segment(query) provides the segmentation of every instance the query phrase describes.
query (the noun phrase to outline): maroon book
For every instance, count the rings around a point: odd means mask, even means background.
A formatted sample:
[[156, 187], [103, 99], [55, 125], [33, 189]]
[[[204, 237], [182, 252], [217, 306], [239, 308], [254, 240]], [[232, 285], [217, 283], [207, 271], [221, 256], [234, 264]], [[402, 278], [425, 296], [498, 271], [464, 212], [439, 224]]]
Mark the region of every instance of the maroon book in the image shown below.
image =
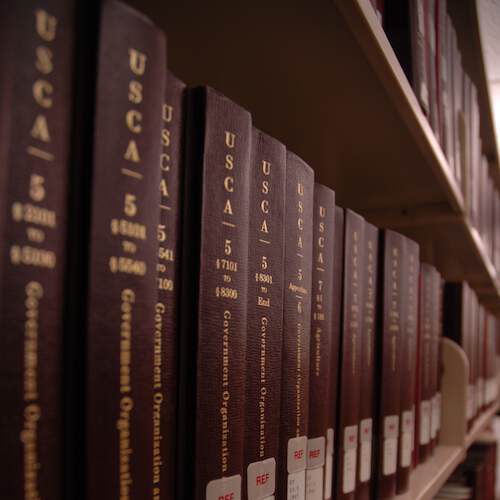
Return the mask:
[[361, 361], [359, 419], [360, 419], [358, 452], [356, 500], [367, 500], [371, 498], [373, 482], [372, 478], [373, 462], [373, 422], [375, 414], [376, 355], [376, 317], [378, 278], [378, 247], [379, 239], [378, 228], [366, 222], [365, 229], [363, 266], [364, 264], [363, 288], [364, 288], [362, 309], [363, 313], [361, 339], [362, 348]]
[[440, 141], [439, 112], [440, 100], [438, 93], [436, 65], [437, 54], [436, 29], [436, 2], [439, 0], [424, 0], [425, 30], [425, 56], [426, 60], [429, 96], [429, 121], [438, 141]]
[[337, 427], [337, 438], [335, 442], [336, 468], [336, 498], [354, 500], [356, 492], [357, 456], [359, 425], [359, 416], [362, 344], [361, 340], [363, 319], [362, 310], [363, 299], [364, 265], [364, 245], [365, 222], [361, 216], [350, 210], [346, 209], [344, 213], [344, 247], [342, 313], [339, 378]]
[[309, 378], [311, 307], [312, 253], [314, 190], [314, 172], [304, 161], [294, 154], [288, 151], [286, 173], [285, 248], [284, 289], [282, 367], [280, 439], [279, 450], [277, 497], [304, 499], [307, 458], [308, 416], [309, 404]]
[[244, 485], [241, 497], [251, 499], [274, 496], [276, 484], [276, 465], [278, 457], [280, 415], [281, 359], [283, 321], [284, 265], [284, 226], [286, 151], [284, 144], [253, 128], [252, 145], [250, 191], [250, 220], [249, 235], [247, 351]]
[[179, 327], [178, 322], [180, 254], [180, 199], [184, 114], [184, 99], [185, 85], [171, 73], [167, 73], [165, 100], [162, 109], [162, 124], [161, 137], [162, 149], [160, 163], [160, 217], [157, 235], [159, 245], [157, 259], [157, 278], [158, 298], [155, 308], [153, 398], [153, 500], [162, 499], [176, 499], [175, 479], [177, 388], [177, 354]]
[[103, 3], [99, 37], [100, 41], [97, 71], [97, 94], [94, 139], [89, 276], [87, 354], [87, 498], [124, 497], [145, 498], [151, 495], [153, 462], [153, 399], [154, 319], [157, 300], [156, 271], [158, 244], [156, 235], [159, 221], [161, 132], [166, 72], [165, 68], [166, 46], [164, 34], [141, 14], [117, 1]]
[[379, 358], [378, 363], [380, 368], [379, 377], [380, 382], [377, 394], [376, 448], [376, 456], [377, 478], [375, 490], [375, 496], [379, 499], [392, 498], [396, 493], [396, 479], [399, 433], [399, 427], [401, 380], [401, 354], [403, 290], [403, 273], [405, 238], [398, 233], [385, 229], [381, 234], [381, 242], [379, 254], [380, 269], [379, 274], [379, 285], [380, 303], [377, 337], [377, 354]]
[[240, 498], [244, 463], [245, 392], [248, 259], [250, 164], [252, 132], [250, 113], [208, 86], [188, 90], [187, 112], [182, 254], [181, 329], [179, 357], [179, 406], [178, 429], [179, 442], [177, 457], [178, 477], [177, 498], [203, 499]]
[[439, 365], [441, 318], [441, 276], [435, 267], [433, 270], [432, 293], [432, 334], [431, 343], [431, 436], [430, 447], [432, 454], [436, 445], [439, 426], [440, 414], [439, 391], [439, 383], [440, 369]]
[[414, 416], [415, 410], [414, 391], [417, 368], [417, 328], [418, 304], [419, 256], [419, 245], [406, 237], [404, 243], [403, 270], [402, 309], [402, 320], [403, 326], [400, 363], [401, 367], [400, 416], [400, 438], [398, 452], [397, 479], [397, 494], [408, 492], [412, 460], [411, 459], [414, 446]]
[[75, 2], [54, 0], [4, 2], [0, 8], [2, 27], [0, 38], [0, 105], [2, 111], [0, 121], [0, 247], [0, 395], [2, 402], [0, 421], [0, 439], [2, 451], [0, 497], [12, 499], [29, 498], [62, 499], [63, 474], [63, 405], [62, 396], [65, 380], [62, 370], [66, 332], [63, 326], [63, 313], [65, 301], [65, 243], [68, 224], [67, 217], [68, 179], [72, 165], [70, 152], [73, 91]]
[[337, 410], [338, 404], [340, 352], [341, 322], [343, 287], [344, 234], [344, 209], [336, 205], [335, 210], [334, 235], [333, 264], [333, 284], [332, 307], [332, 347], [330, 367], [331, 368], [328, 402], [329, 400], [329, 411], [327, 435], [324, 496], [326, 500], [331, 500], [334, 489], [334, 479], [335, 463], [334, 448], [337, 426]]
[[333, 323], [332, 318], [334, 271], [333, 261], [335, 236], [335, 195], [333, 191], [317, 182], [314, 187], [313, 249], [312, 285], [310, 356], [308, 445], [306, 483], [306, 498], [312, 500], [320, 498], [324, 500], [324, 472], [327, 436], [329, 426], [330, 384], [332, 364], [337, 362], [332, 359], [332, 339]]

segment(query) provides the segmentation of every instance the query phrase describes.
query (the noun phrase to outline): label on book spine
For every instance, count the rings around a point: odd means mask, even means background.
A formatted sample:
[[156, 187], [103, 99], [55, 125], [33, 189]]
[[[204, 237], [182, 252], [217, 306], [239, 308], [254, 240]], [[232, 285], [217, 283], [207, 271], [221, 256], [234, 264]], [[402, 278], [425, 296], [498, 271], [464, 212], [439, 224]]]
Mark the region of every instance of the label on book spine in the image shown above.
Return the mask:
[[304, 470], [302, 471], [296, 472], [288, 475], [287, 482], [287, 500], [303, 500], [305, 497], [305, 477], [306, 471]]
[[420, 404], [420, 430], [419, 434], [420, 438], [420, 445], [425, 445], [429, 444], [431, 436], [431, 428], [430, 430], [431, 422], [431, 403], [427, 400], [423, 400]]
[[372, 450], [373, 420], [371, 419], [363, 419], [360, 423], [360, 467], [359, 478], [361, 482], [367, 482], [371, 477], [372, 463], [371, 465]]
[[207, 484], [206, 491], [206, 500], [241, 500], [241, 475], [235, 475], [230, 477], [224, 477], [220, 479], [211, 481]]
[[413, 427], [414, 423], [412, 411], [406, 411], [401, 414], [402, 424], [401, 428], [402, 432], [400, 438], [400, 448], [401, 446], [400, 463], [401, 467], [409, 467], [411, 464], [411, 456], [413, 445]]
[[332, 497], [333, 467], [334, 440], [334, 428], [328, 428], [327, 433], [326, 446], [325, 469], [324, 499], [328, 500]]
[[270, 458], [259, 462], [255, 462], [249, 465], [247, 469], [247, 488], [248, 500], [259, 500], [273, 495], [275, 491], [276, 477], [276, 462], [274, 458]]
[[384, 445], [383, 468], [383, 475], [390, 475], [395, 473], [397, 468], [397, 449], [398, 441], [399, 419], [397, 415], [386, 416], [384, 420]]
[[470, 384], [467, 387], [467, 393], [466, 398], [467, 396], [466, 405], [466, 414], [467, 420], [470, 420], [474, 415], [474, 386]]
[[344, 429], [344, 445], [343, 468], [343, 477], [342, 490], [344, 494], [350, 493], [355, 490], [356, 478], [357, 449], [358, 435], [358, 428], [357, 424], [352, 426], [349, 426]]
[[308, 469], [306, 473], [306, 500], [323, 500], [323, 484], [324, 480], [323, 473], [323, 467], [322, 466], [312, 469]]

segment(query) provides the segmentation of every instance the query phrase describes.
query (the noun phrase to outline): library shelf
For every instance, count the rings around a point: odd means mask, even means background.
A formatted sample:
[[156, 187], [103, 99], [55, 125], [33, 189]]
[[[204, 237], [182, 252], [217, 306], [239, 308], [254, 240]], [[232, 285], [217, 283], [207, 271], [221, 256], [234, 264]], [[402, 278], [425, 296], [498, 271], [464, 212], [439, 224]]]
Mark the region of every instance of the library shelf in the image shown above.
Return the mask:
[[475, 420], [471, 428], [467, 431], [466, 412], [466, 397], [469, 374], [469, 366], [467, 358], [463, 350], [451, 340], [444, 338], [442, 342], [442, 352], [443, 376], [441, 389], [442, 393], [442, 418], [439, 445], [435, 448], [433, 456], [426, 462], [420, 465], [411, 473], [409, 491], [404, 494], [396, 496], [397, 500], [429, 500], [433, 498], [455, 469], [465, 458], [468, 448], [481, 437], [493, 417], [497, 412], [500, 406], [498, 401], [480, 414]]
[[251, 111], [257, 127], [279, 139], [314, 168], [317, 180], [335, 190], [338, 204], [356, 210], [374, 224], [399, 230], [426, 246], [430, 240], [433, 260], [446, 279], [467, 280], [486, 301], [489, 308], [500, 310], [500, 296], [496, 273], [488, 259], [477, 234], [468, 222], [462, 192], [386, 36], [369, 0], [318, 0], [314, 3], [291, 0], [284, 5], [274, 5], [261, 1], [243, 3], [236, 8], [230, 0], [178, 2], [157, 2], [153, 0], [126, 0], [141, 9], [168, 33], [169, 68], [189, 84], [209, 84]]

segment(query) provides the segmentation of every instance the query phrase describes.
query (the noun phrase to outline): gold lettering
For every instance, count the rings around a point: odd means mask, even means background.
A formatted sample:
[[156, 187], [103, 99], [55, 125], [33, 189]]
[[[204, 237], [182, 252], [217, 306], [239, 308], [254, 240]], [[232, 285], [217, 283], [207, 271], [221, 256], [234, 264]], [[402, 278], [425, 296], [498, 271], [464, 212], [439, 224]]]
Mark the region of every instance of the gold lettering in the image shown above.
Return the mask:
[[143, 53], [142, 53], [135, 49], [131, 48], [129, 50], [129, 64], [131, 69], [134, 74], [138, 75], [142, 75], [145, 73], [147, 56]]
[[51, 50], [47, 47], [43, 46], [36, 47], [36, 59], [35, 66], [41, 73], [46, 74], [50, 74], [53, 70], [53, 65], [52, 58], [53, 54]]
[[271, 166], [270, 162], [263, 160], [262, 163], [262, 170], [265, 176], [266, 175], [270, 175], [271, 167]]
[[233, 213], [231, 203], [229, 199], [228, 199], [225, 204], [225, 206], [223, 212], [226, 214], [233, 215]]
[[226, 191], [231, 193], [234, 192], [234, 178], [229, 176], [227, 176], [224, 180], [224, 186]]
[[226, 146], [230, 148], [234, 148], [235, 144], [235, 134], [227, 131], [225, 133], [225, 142]]
[[143, 88], [142, 83], [139, 82], [135, 80], [133, 80], [129, 82], [129, 90], [128, 97], [129, 101], [135, 104], [138, 104], [142, 102], [143, 98], [143, 93], [142, 95]]
[[40, 140], [44, 142], [50, 142], [51, 139], [46, 118], [44, 115], [41, 114], [36, 117], [35, 121], [31, 130], [31, 136], [36, 139]]
[[169, 154], [165, 153], [162, 153], [160, 157], [161, 165], [160, 167], [162, 171], [170, 171], [170, 166], [169, 164], [170, 158]]
[[135, 140], [131, 139], [129, 143], [126, 151], [124, 155], [125, 159], [133, 162], [138, 163], [140, 162], [140, 158], [138, 149]]
[[261, 209], [263, 213], [268, 214], [269, 212], [269, 201], [267, 200], [262, 200], [261, 203]]
[[167, 181], [166, 179], [162, 179], [160, 182], [160, 190], [161, 196], [165, 197], [169, 197], [169, 195]]
[[51, 83], [45, 80], [40, 79], [36, 81], [33, 85], [33, 95], [37, 103], [44, 108], [48, 108], [52, 107], [53, 101], [49, 96], [53, 91], [53, 87]]
[[261, 190], [263, 194], [268, 194], [269, 192], [269, 182], [267, 181], [263, 181], [262, 184], [262, 190]]
[[126, 114], [126, 123], [129, 129], [130, 130], [135, 133], [139, 133], [142, 131], [142, 127], [139, 122], [143, 121], [142, 120], [142, 113], [136, 110], [129, 110]]
[[45, 11], [41, 9], [37, 9], [35, 13], [36, 17], [36, 29], [39, 36], [45, 41], [49, 42], [54, 40], [56, 36], [57, 19], [53, 16], [50, 15]]
[[303, 196], [304, 194], [304, 187], [302, 183], [298, 183], [297, 186], [297, 191], [300, 196]]
[[268, 233], [268, 228], [267, 221], [265, 220], [263, 220], [260, 230], [261, 232], [269, 234]]
[[225, 168], [229, 170], [232, 170], [234, 166], [234, 159], [233, 155], [229, 154], [227, 154], [225, 158]]
[[169, 123], [172, 121], [173, 111], [173, 107], [167, 104], [164, 104], [163, 107], [163, 111], [162, 116], [164, 121], [168, 123]]

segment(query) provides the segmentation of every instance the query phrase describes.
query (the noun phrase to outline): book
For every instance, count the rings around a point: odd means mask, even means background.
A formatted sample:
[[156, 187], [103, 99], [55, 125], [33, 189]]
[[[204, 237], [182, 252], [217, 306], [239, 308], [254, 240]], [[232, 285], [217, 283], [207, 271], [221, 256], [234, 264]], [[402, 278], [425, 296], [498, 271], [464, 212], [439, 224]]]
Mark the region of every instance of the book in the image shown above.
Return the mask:
[[441, 137], [439, 123], [439, 115], [440, 97], [438, 93], [438, 83], [437, 85], [438, 76], [436, 73], [437, 45], [436, 38], [436, 4], [437, 0], [424, 0], [425, 29], [426, 51], [426, 60], [429, 95], [429, 121], [439, 143]]
[[153, 399], [154, 317], [157, 300], [156, 269], [158, 249], [157, 234], [159, 220], [161, 132], [165, 82], [166, 41], [163, 33], [141, 14], [120, 2], [113, 1], [103, 4], [100, 24], [94, 136], [87, 329], [86, 447], [86, 498], [126, 496], [144, 498], [151, 495], [153, 462]]
[[419, 463], [423, 463], [430, 457], [432, 398], [432, 332], [433, 310], [433, 275], [434, 267], [423, 262], [420, 267], [418, 310], [419, 363], [420, 367], [419, 372], [419, 388], [417, 412], [418, 416], [417, 428], [418, 434], [418, 453]]
[[364, 245], [365, 220], [359, 215], [348, 209], [344, 210], [344, 248], [341, 321], [341, 331], [339, 363], [339, 371], [337, 413], [337, 438], [335, 442], [336, 472], [335, 482], [337, 499], [354, 499], [356, 492], [357, 462], [359, 427], [359, 418], [361, 363], [362, 349], [361, 345], [363, 317], [361, 313], [363, 301], [364, 265]]
[[178, 318], [180, 279], [180, 219], [184, 114], [184, 104], [185, 84], [168, 71], [166, 79], [166, 91], [162, 111], [162, 117], [160, 169], [161, 175], [159, 186], [160, 198], [159, 209], [160, 213], [157, 234], [158, 243], [157, 266], [157, 284], [158, 294], [154, 316], [153, 400], [153, 460], [152, 499], [175, 499], [175, 469], [177, 422], [177, 356], [179, 331]]
[[74, 52], [75, 3], [59, 1], [44, 2], [29, 0], [15, 3], [5, 2], [0, 8], [2, 27], [0, 38], [0, 104], [2, 111], [0, 122], [0, 248], [0, 395], [2, 399], [2, 410], [0, 418], [0, 439], [4, 456], [2, 460], [2, 474], [5, 479], [0, 486], [0, 498], [63, 498], [64, 465], [63, 448], [63, 393], [65, 382], [63, 371], [65, 335], [63, 320], [65, 299], [65, 282], [68, 181], [72, 164], [71, 158]]
[[375, 491], [375, 496], [380, 499], [391, 498], [396, 495], [396, 480], [398, 449], [399, 442], [401, 377], [401, 346], [402, 338], [403, 274], [405, 238], [400, 234], [390, 230], [385, 230], [380, 233], [379, 269], [379, 304], [377, 332], [378, 375], [380, 382], [376, 395], [377, 407], [377, 418], [375, 423], [377, 476]]
[[401, 368], [400, 415], [400, 442], [399, 440], [396, 490], [398, 494], [408, 492], [414, 443], [415, 410], [414, 391], [417, 373], [417, 333], [418, 303], [419, 257], [419, 245], [406, 237], [404, 243], [403, 262], [402, 315], [403, 330], [402, 335], [400, 363]]
[[177, 498], [210, 499], [240, 497], [244, 463], [245, 389], [249, 213], [251, 134], [251, 117], [248, 112], [223, 95], [208, 87], [195, 87], [187, 92], [186, 143], [181, 273], [183, 277], [180, 318], [182, 335], [179, 341], [179, 394], [177, 471]]
[[288, 150], [286, 164], [285, 227], [285, 249], [282, 364], [278, 475], [277, 498], [294, 498], [301, 500], [305, 499], [305, 489], [307, 458], [308, 417], [309, 403], [309, 379], [311, 304], [312, 258], [314, 185], [314, 171], [301, 159]]
[[338, 361], [332, 358], [332, 336], [333, 326], [332, 315], [334, 272], [334, 265], [333, 261], [335, 236], [335, 193], [325, 186], [316, 183], [314, 187], [313, 245], [312, 283], [311, 294], [311, 311], [309, 398], [308, 444], [307, 454], [306, 500], [324, 500], [325, 461], [329, 423], [330, 384], [332, 365]]
[[427, 9], [426, 4], [428, 0], [385, 0], [383, 22], [385, 32], [408, 80], [414, 91], [420, 105], [425, 114], [429, 116], [433, 96], [430, 88], [428, 74], [430, 69], [427, 63], [428, 23], [426, 15]]
[[250, 219], [249, 236], [247, 348], [245, 441], [245, 485], [242, 496], [250, 500], [273, 496], [276, 488], [276, 466], [278, 458], [280, 415], [281, 359], [283, 321], [284, 265], [284, 228], [286, 149], [281, 143], [257, 129], [253, 129], [250, 188]]
[[375, 414], [376, 345], [376, 325], [377, 303], [378, 273], [378, 242], [379, 238], [378, 229], [373, 225], [365, 223], [364, 248], [363, 299], [362, 310], [363, 314], [362, 321], [361, 344], [362, 344], [360, 386], [359, 419], [359, 433], [356, 500], [370, 500], [372, 491], [373, 448], [373, 421]]
[[331, 369], [328, 402], [329, 400], [329, 413], [328, 422], [325, 470], [325, 500], [331, 500], [334, 489], [334, 474], [336, 467], [334, 452], [337, 433], [337, 414], [338, 404], [340, 353], [341, 320], [343, 288], [344, 237], [344, 209], [336, 205], [335, 210], [334, 235], [333, 262], [333, 285], [332, 308], [332, 348], [330, 366]]

